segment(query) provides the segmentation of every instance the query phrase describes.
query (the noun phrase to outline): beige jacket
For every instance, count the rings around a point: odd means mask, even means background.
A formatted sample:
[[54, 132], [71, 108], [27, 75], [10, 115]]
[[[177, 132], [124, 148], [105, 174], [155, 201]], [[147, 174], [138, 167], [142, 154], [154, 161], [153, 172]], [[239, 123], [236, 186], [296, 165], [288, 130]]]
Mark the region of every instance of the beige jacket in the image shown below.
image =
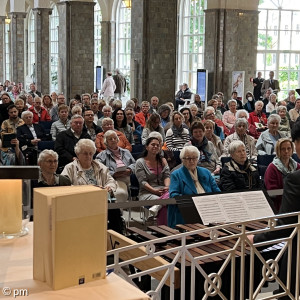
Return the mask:
[[[104, 188], [108, 186], [115, 192], [117, 188], [117, 184], [116, 182], [111, 175], [110, 176], [109, 170], [106, 166], [99, 162], [93, 159], [92, 163], [92, 167], [94, 171], [97, 182], [97, 185]], [[78, 160], [77, 159], [72, 162], [66, 165], [61, 175], [67, 176], [70, 180], [73, 186], [74, 185], [87, 185], [88, 181], [82, 168]]]

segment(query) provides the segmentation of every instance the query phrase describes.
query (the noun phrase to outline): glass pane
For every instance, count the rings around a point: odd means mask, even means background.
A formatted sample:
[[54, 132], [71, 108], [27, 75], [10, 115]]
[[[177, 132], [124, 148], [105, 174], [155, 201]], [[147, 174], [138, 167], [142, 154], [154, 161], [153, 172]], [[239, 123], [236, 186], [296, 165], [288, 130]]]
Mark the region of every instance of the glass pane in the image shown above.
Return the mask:
[[267, 37], [266, 40], [266, 45], [268, 50], [277, 50], [278, 48], [278, 35], [274, 35], [274, 32], [272, 31], [268, 31]]
[[271, 9], [274, 8], [272, 9], [277, 9], [277, 7], [274, 3], [274, 2], [270, 0], [265, 0], [267, 1], [260, 1], [259, 8]]
[[257, 56], [257, 65], [256, 69], [258, 70], [262, 68], [265, 68], [265, 55], [261, 53], [258, 53]]
[[271, 10], [272, 11], [267, 11], [269, 12], [268, 15], [268, 29], [278, 29], [279, 27], [279, 11]]
[[266, 10], [262, 10], [259, 14], [259, 23], [258, 28], [261, 29], [266, 29], [267, 12]]
[[266, 70], [271, 71], [271, 70], [275, 70], [276, 68], [276, 54], [274, 53], [266, 53]]
[[265, 30], [259, 30], [258, 33], [258, 50], [265, 50], [267, 48], [267, 44], [266, 39], [267, 39], [266, 32]]
[[300, 23], [300, 11], [295, 11], [293, 12], [293, 16], [292, 29], [295, 30], [299, 30], [300, 28], [299, 29], [300, 25], [299, 27]]
[[300, 35], [297, 31], [293, 31], [295, 32], [292, 32], [292, 39], [291, 50], [294, 50], [299, 51], [300, 49]]
[[287, 53], [280, 53], [279, 62], [279, 68], [280, 70], [284, 70], [289, 68], [289, 54]]
[[291, 22], [292, 12], [290, 11], [281, 11], [281, 20], [280, 29], [283, 30], [290, 30], [291, 28]]
[[291, 32], [289, 31], [281, 31], [280, 39], [280, 43], [279, 48], [281, 50], [289, 50], [290, 48], [290, 44]]

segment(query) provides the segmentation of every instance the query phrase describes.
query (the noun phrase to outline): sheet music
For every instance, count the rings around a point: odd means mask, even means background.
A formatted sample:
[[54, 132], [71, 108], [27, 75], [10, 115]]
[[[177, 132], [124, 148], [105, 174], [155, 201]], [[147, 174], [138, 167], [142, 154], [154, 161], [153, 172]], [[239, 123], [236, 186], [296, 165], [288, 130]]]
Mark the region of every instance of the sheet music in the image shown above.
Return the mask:
[[247, 192], [218, 194], [205, 196], [192, 197], [197, 210], [204, 224], [226, 222], [224, 223], [235, 222], [240, 222], [252, 219], [264, 217], [273, 216], [274, 214], [263, 192], [261, 191], [252, 191]]

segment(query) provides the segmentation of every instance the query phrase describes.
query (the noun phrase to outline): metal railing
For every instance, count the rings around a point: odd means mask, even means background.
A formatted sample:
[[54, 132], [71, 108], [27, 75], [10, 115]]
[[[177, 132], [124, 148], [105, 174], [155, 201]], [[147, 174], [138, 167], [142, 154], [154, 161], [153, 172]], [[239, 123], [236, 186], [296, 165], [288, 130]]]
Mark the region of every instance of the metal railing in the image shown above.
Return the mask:
[[[291, 213], [273, 217], [257, 219], [245, 222], [214, 226], [139, 243], [134, 242], [126, 237], [112, 231], [108, 231], [109, 250], [106, 255], [113, 257], [113, 263], [107, 266], [107, 270], [112, 270], [132, 284], [136, 286], [136, 280], [142, 276], [147, 275], [158, 280], [158, 284], [155, 289], [145, 292], [153, 299], [161, 299], [162, 288], [167, 286], [169, 290], [168, 299], [174, 299], [176, 293], [180, 299], [206, 299], [210, 297], [217, 296], [222, 299], [256, 299], [261, 292], [262, 287], [269, 282], [277, 282], [282, 291], [275, 298], [279, 298], [286, 295], [292, 299], [299, 299], [299, 279], [300, 269], [299, 265], [300, 253], [300, 213]], [[290, 229], [287, 237], [258, 243], [253, 245], [247, 237], [251, 234], [258, 234], [282, 229]], [[280, 266], [283, 255], [287, 255], [287, 281], [283, 282], [279, 276]], [[278, 219], [297, 215], [298, 223], [278, 226]], [[247, 229], [255, 222], [266, 222], [266, 228], [251, 230]], [[128, 265], [133, 266], [137, 273], [129, 274], [125, 270]], [[272, 247], [277, 250], [269, 251], [261, 250], [281, 242], [281, 246]], [[290, 292], [291, 281], [295, 281], [295, 296]], [[292, 278], [291, 266], [296, 268], [296, 275]], [[274, 299], [274, 295], [259, 299]], [[205, 240], [198, 238], [204, 235], [209, 237]], [[297, 255], [292, 258], [292, 251], [296, 251]], [[219, 234], [228, 232], [227, 236]], [[237, 229], [232, 234], [232, 228]], [[292, 243], [294, 237], [296, 242]]]

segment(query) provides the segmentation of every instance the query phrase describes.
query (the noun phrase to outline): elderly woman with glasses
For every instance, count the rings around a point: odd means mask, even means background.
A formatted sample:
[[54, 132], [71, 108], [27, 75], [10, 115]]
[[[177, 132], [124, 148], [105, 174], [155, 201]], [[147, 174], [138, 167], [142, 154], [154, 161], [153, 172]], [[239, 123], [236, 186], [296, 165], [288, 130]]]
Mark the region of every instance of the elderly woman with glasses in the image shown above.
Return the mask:
[[249, 124], [253, 125], [256, 129], [257, 137], [259, 137], [261, 133], [267, 129], [267, 118], [265, 114], [266, 113], [263, 113], [264, 102], [259, 100], [255, 102], [255, 110], [249, 114], [249, 118], [248, 120]]
[[279, 126], [281, 119], [279, 115], [275, 114], [271, 114], [268, 119], [268, 129], [261, 134], [256, 144], [256, 146], [259, 155], [264, 155], [266, 154], [271, 155], [275, 153], [275, 146], [278, 140], [281, 138], [287, 137], [286, 133], [284, 132], [279, 131]]
[[58, 155], [55, 151], [46, 149], [48, 150], [44, 150], [39, 154], [38, 163], [40, 170], [39, 178], [37, 181], [33, 179], [32, 183], [33, 187], [39, 187], [60, 186], [67, 186], [71, 185], [71, 181], [66, 177], [65, 176], [56, 174], [56, 172], [58, 165]]
[[227, 137], [225, 140], [224, 145], [224, 151], [225, 149], [223, 156], [229, 156], [229, 146], [233, 141], [237, 141], [238, 140], [243, 142], [245, 146], [248, 159], [252, 161], [256, 161], [257, 155], [257, 150], [255, 146], [256, 140], [251, 136], [247, 134], [248, 124], [247, 120], [244, 118], [238, 118], [235, 123], [234, 128], [235, 126], [235, 132]]
[[256, 169], [250, 162], [247, 157], [246, 148], [243, 142], [239, 140], [235, 140], [229, 145], [228, 150], [231, 160], [225, 164], [221, 171], [220, 182], [219, 186], [223, 191], [246, 190], [250, 190], [260, 188], [260, 182], [259, 175]]
[[130, 184], [130, 175], [134, 173], [135, 169], [135, 161], [130, 152], [126, 149], [120, 148], [118, 145], [119, 139], [115, 131], [109, 129], [104, 135], [104, 142], [107, 148], [99, 154], [97, 155], [97, 159], [104, 165], [108, 167], [111, 176], [116, 180], [117, 184], [117, 189], [115, 194], [117, 201], [125, 202], [128, 198], [128, 187]]
[[[171, 182], [169, 190], [170, 196], [171, 197], [186, 195], [192, 195], [213, 192], [219, 192], [220, 190], [211, 174], [207, 169], [197, 166], [199, 160], [200, 154], [199, 150], [194, 146], [185, 146], [180, 153], [180, 157], [183, 163], [182, 167], [172, 172], [171, 177]], [[177, 205], [168, 205], [168, 226], [174, 227], [178, 224], [185, 224], [185, 221], [188, 222], [189, 220], [184, 220], [179, 211]]]
[[96, 185], [107, 190], [109, 192], [115, 193], [117, 186], [115, 181], [110, 174], [108, 168], [97, 160], [94, 160], [93, 157], [96, 152], [96, 148], [94, 142], [89, 139], [80, 139], [77, 143], [74, 149], [77, 157], [74, 161], [66, 165], [63, 170], [61, 174], [68, 177], [73, 185]]
[[210, 120], [214, 122], [216, 124], [214, 133], [221, 138], [222, 142], [225, 138], [225, 136], [229, 135], [229, 130], [222, 121], [216, 118], [215, 113], [215, 109], [211, 106], [209, 106], [205, 109], [204, 114], [204, 120]]

